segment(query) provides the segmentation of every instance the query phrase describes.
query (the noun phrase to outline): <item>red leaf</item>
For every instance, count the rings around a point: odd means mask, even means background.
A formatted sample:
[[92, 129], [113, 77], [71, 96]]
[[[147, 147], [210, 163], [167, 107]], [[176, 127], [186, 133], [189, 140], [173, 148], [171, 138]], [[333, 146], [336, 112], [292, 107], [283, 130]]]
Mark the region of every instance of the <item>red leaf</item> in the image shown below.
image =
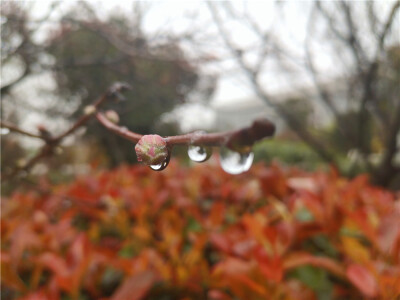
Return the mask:
[[216, 264], [213, 273], [216, 274], [223, 274], [228, 276], [233, 275], [235, 276], [239, 274], [248, 274], [252, 268], [251, 264], [249, 261], [245, 261], [237, 258], [229, 257], [223, 261]]
[[42, 291], [35, 291], [37, 292], [30, 293], [24, 297], [22, 298], [18, 298], [21, 300], [47, 300], [51, 297], [49, 297]]
[[210, 236], [210, 240], [213, 245], [221, 251], [229, 253], [231, 248], [231, 244], [226, 235], [224, 235], [220, 233], [211, 233]]
[[286, 258], [284, 262], [284, 269], [290, 269], [298, 267], [304, 265], [311, 265], [317, 267], [323, 268], [336, 275], [340, 277], [344, 277], [344, 271], [338, 263], [331, 259], [327, 257], [317, 256], [313, 256], [307, 253], [295, 253]]
[[65, 277], [69, 275], [69, 269], [64, 259], [53, 253], [48, 252], [43, 254], [38, 258], [38, 262], [49, 269], [55, 273], [57, 277]]
[[270, 280], [277, 282], [281, 281], [283, 277], [283, 266], [282, 261], [280, 257], [275, 255], [269, 255], [266, 253], [264, 248], [259, 247], [259, 248], [255, 250], [255, 256], [257, 260], [259, 269], [264, 276]]
[[214, 300], [230, 300], [233, 298], [231, 297], [225, 293], [221, 291], [214, 289], [209, 291], [207, 297], [208, 295], [207, 299]]
[[145, 296], [157, 279], [155, 275], [152, 271], [145, 271], [138, 274], [132, 276], [126, 279], [123, 284], [119, 287], [110, 300], [124, 300], [128, 299], [133, 300], [140, 300]]
[[367, 269], [360, 265], [356, 264], [352, 264], [347, 268], [346, 273], [348, 278], [362, 293], [364, 295], [368, 297], [376, 297], [378, 294], [378, 289], [377, 284], [375, 279], [372, 275]]

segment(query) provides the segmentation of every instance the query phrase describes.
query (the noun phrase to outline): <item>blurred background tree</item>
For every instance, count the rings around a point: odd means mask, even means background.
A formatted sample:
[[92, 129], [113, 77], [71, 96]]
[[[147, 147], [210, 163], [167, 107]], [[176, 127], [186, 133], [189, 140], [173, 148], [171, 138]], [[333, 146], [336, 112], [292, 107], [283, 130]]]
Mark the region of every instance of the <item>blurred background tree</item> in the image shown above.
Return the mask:
[[[362, 172], [370, 173], [374, 182], [383, 185], [400, 186], [399, 138], [400, 134], [400, 76], [399, 59], [400, 31], [398, 19], [400, 1], [391, 1], [386, 3], [337, 1], [330, 3], [315, 1], [310, 6], [304, 38], [299, 38], [303, 48], [290, 47], [277, 27], [283, 25], [275, 21], [267, 28], [264, 21], [257, 20], [246, 7], [235, 6], [232, 2], [218, 3], [207, 3], [219, 32], [221, 44], [236, 61], [238, 67], [242, 70], [255, 94], [269, 106], [303, 142], [316, 152], [324, 161], [337, 165], [342, 173], [353, 176]], [[299, 101], [276, 97], [265, 78], [273, 72], [283, 77], [288, 86], [298, 94]], [[246, 47], [237, 42], [227, 24], [236, 24], [253, 36], [253, 43]], [[280, 2], [275, 2], [275, 9], [280, 18], [285, 19], [289, 4]], [[306, 106], [311, 106], [314, 112], [309, 116], [320, 121], [313, 123], [305, 121]]]
[[[160, 117], [187, 100], [192, 92], [208, 97], [215, 87], [215, 80], [204, 80], [195, 66], [187, 59], [179, 44], [179, 37], [163, 36], [159, 38], [146, 35], [141, 28], [145, 10], [141, 4], [134, 3], [134, 14], [128, 17], [120, 13], [114, 13], [104, 18], [99, 18], [93, 6], [85, 2], [79, 2], [54, 23], [48, 22], [52, 12], [58, 7], [56, 2], [43, 19], [33, 21], [28, 13], [28, 7], [14, 3], [2, 3], [2, 17], [4, 21], [2, 33], [2, 61], [4, 65], [3, 69], [21, 69], [16, 79], [8, 81], [1, 89], [4, 106], [7, 116], [1, 116], [8, 120], [13, 113], [20, 118], [24, 113], [20, 110], [21, 102], [34, 106], [30, 99], [20, 100], [12, 93], [12, 88], [18, 88], [19, 83], [41, 73], [50, 73], [55, 83], [55, 88], [49, 92], [51, 98], [42, 109], [45, 119], [59, 119], [72, 121], [84, 113], [84, 108], [100, 95], [114, 82], [123, 80], [134, 88], [124, 96], [130, 101], [122, 101], [117, 105], [109, 103], [108, 108], [115, 110], [119, 116], [120, 122], [131, 130], [145, 134], [157, 132], [162, 135], [172, 135], [177, 133], [177, 123], [164, 124]], [[101, 147], [112, 166], [125, 162], [136, 163], [136, 156], [132, 144], [104, 130], [100, 125], [94, 123], [87, 128], [81, 143], [91, 144], [95, 147]], [[41, 24], [51, 23], [51, 29], [47, 35], [38, 42], [35, 38]], [[14, 118], [13, 122], [19, 124], [18, 120]], [[4, 157], [6, 164], [8, 160]]]
[[[121, 101], [115, 108], [120, 118], [120, 122], [131, 130], [145, 134], [155, 132], [165, 135], [171, 135], [177, 133], [173, 128], [155, 127], [161, 115], [172, 110], [177, 105], [183, 103], [190, 93], [195, 89], [199, 76], [196, 69], [186, 60], [183, 52], [177, 43], [170, 41], [156, 45], [149, 44], [146, 37], [143, 33], [138, 22], [132, 23], [125, 17], [121, 15], [110, 16], [106, 21], [92, 20], [77, 21], [75, 10], [64, 19], [71, 21], [64, 25], [51, 37], [47, 51], [54, 57], [56, 69], [54, 73], [57, 86], [57, 92], [66, 100], [78, 97], [80, 104], [72, 116], [82, 115], [82, 110], [104, 91], [104, 87], [122, 79], [130, 84], [134, 88], [125, 95], [129, 101]], [[87, 137], [94, 138], [99, 141], [114, 165], [124, 162], [136, 162], [136, 156], [130, 143], [110, 133], [104, 131], [101, 125], [95, 124], [87, 129]], [[125, 53], [109, 40], [110, 35], [128, 45], [132, 54]]]

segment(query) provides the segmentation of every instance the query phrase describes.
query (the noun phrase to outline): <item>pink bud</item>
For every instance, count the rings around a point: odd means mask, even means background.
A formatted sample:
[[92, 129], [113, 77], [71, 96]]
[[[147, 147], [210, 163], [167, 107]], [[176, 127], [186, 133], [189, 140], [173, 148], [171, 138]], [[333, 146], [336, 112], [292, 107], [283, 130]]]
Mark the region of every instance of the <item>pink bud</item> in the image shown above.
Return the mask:
[[166, 141], [161, 136], [157, 135], [144, 135], [135, 146], [135, 150], [137, 155], [138, 161], [145, 163], [147, 165], [156, 165], [160, 164], [165, 161], [169, 154]]

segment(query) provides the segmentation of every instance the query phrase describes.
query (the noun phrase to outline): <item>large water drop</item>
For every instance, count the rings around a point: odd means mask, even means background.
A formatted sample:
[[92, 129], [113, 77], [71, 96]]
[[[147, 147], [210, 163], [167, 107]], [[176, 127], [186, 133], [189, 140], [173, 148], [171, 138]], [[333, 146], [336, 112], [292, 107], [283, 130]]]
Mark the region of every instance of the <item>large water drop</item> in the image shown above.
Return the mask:
[[239, 174], [245, 172], [249, 170], [252, 164], [254, 156], [253, 152], [243, 153], [239, 153], [231, 150], [223, 146], [220, 150], [220, 161], [222, 169], [226, 172], [232, 174]]
[[191, 160], [195, 162], [203, 162], [207, 160], [211, 155], [212, 151], [210, 147], [206, 147], [195, 145], [190, 145], [188, 148], [188, 155]]

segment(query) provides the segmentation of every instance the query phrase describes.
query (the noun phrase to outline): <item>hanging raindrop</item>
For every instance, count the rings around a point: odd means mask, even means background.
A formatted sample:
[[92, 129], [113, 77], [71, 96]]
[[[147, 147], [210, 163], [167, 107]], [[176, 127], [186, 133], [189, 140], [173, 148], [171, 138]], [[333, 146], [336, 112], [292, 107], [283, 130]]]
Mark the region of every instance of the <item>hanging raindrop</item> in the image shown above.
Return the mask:
[[153, 165], [149, 165], [150, 168], [155, 171], [161, 171], [165, 169], [168, 165], [170, 161], [170, 148], [168, 151], [168, 155], [164, 161], [162, 163]]
[[220, 152], [220, 162], [222, 169], [226, 172], [230, 174], [239, 174], [245, 172], [249, 170], [252, 164], [254, 156], [253, 152], [243, 153], [236, 152], [231, 150], [226, 147], [221, 147]]
[[210, 158], [210, 157], [212, 153], [212, 149], [209, 147], [200, 146], [196, 145], [190, 145], [188, 148], [188, 155], [191, 160], [195, 162], [203, 162]]

